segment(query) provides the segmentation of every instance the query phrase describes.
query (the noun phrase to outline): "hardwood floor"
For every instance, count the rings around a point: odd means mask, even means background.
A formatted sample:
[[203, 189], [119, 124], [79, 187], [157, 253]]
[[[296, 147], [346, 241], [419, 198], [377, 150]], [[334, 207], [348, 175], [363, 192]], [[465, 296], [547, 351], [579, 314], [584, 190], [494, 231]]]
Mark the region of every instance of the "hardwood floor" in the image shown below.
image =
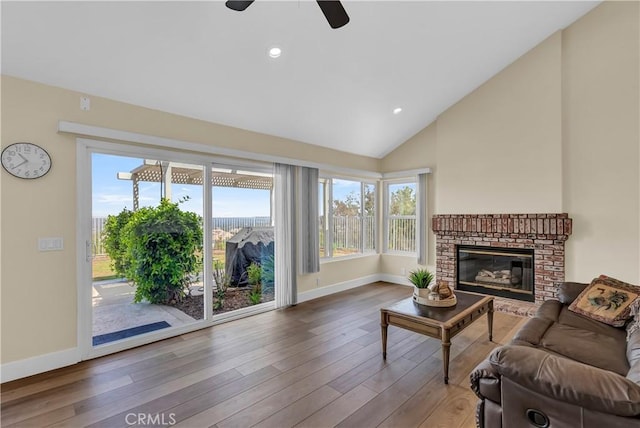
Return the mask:
[[473, 427], [476, 398], [469, 387], [469, 372], [495, 347], [509, 340], [526, 319], [497, 312], [494, 318], [494, 343], [488, 341], [486, 319], [475, 322], [452, 340], [449, 385], [443, 385], [441, 348], [438, 340], [389, 326], [387, 362], [381, 358], [379, 308], [412, 294], [410, 287], [376, 283], [298, 305], [289, 309], [265, 313], [21, 380], [1, 385], [1, 426], [42, 427], [119, 427], [128, 425], [231, 428], [256, 426], [261, 427]]

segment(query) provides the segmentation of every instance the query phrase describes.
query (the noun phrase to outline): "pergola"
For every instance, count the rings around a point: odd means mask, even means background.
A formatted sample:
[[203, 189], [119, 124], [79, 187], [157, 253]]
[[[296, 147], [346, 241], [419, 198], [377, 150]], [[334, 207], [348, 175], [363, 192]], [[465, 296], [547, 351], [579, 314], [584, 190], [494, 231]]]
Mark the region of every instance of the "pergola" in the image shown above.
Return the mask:
[[[186, 184], [203, 185], [203, 168], [195, 165], [164, 161], [145, 159], [143, 164], [128, 172], [117, 172], [117, 179], [132, 181], [133, 199], [133, 209], [137, 210], [139, 206], [139, 182], [158, 182], [163, 184], [163, 197], [170, 200], [172, 184]], [[273, 191], [273, 178], [271, 174], [213, 167], [211, 177], [211, 186], [252, 189], [259, 189]]]

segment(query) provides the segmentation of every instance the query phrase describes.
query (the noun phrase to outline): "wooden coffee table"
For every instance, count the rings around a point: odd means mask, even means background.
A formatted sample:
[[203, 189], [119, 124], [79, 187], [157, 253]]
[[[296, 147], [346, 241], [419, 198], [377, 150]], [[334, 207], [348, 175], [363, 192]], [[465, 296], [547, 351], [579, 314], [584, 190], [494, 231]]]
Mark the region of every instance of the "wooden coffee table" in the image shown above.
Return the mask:
[[460, 291], [456, 291], [457, 304], [451, 308], [429, 307], [415, 303], [412, 297], [402, 300], [387, 308], [381, 308], [382, 347], [383, 359], [386, 359], [387, 335], [388, 325], [395, 326], [426, 335], [433, 338], [440, 339], [442, 343], [443, 366], [444, 372], [444, 383], [448, 385], [448, 376], [451, 339], [487, 312], [489, 341], [492, 341], [493, 316], [493, 297]]

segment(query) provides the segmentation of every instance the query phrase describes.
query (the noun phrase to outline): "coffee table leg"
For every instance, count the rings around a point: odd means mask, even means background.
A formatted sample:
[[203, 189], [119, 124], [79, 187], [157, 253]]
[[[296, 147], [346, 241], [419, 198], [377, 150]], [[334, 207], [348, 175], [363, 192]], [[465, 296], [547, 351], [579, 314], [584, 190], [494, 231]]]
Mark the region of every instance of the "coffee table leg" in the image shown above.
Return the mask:
[[442, 328], [442, 350], [443, 360], [444, 382], [446, 384], [448, 384], [449, 377], [448, 376], [449, 370], [450, 348], [451, 344], [450, 339], [450, 333], [448, 329]]
[[382, 345], [382, 355], [384, 360], [386, 360], [387, 337], [388, 325], [385, 312], [381, 312], [381, 323]]
[[489, 301], [489, 310], [487, 314], [488, 324], [489, 341], [492, 341], [493, 320], [494, 311], [493, 306], [493, 301]]

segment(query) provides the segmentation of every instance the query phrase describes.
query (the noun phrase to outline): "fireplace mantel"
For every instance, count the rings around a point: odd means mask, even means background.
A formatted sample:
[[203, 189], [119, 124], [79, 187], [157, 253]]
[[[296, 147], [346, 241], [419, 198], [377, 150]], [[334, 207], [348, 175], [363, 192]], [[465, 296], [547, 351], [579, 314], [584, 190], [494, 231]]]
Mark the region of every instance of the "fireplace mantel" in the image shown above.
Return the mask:
[[443, 281], [455, 288], [457, 275], [456, 268], [456, 245], [467, 245], [508, 248], [521, 248], [534, 249], [534, 286], [536, 303], [555, 297], [558, 287], [565, 279], [565, 243], [572, 231], [572, 221], [566, 213], [549, 213], [545, 214], [458, 214], [436, 215], [432, 217], [432, 228], [436, 238], [436, 276], [439, 281]]

